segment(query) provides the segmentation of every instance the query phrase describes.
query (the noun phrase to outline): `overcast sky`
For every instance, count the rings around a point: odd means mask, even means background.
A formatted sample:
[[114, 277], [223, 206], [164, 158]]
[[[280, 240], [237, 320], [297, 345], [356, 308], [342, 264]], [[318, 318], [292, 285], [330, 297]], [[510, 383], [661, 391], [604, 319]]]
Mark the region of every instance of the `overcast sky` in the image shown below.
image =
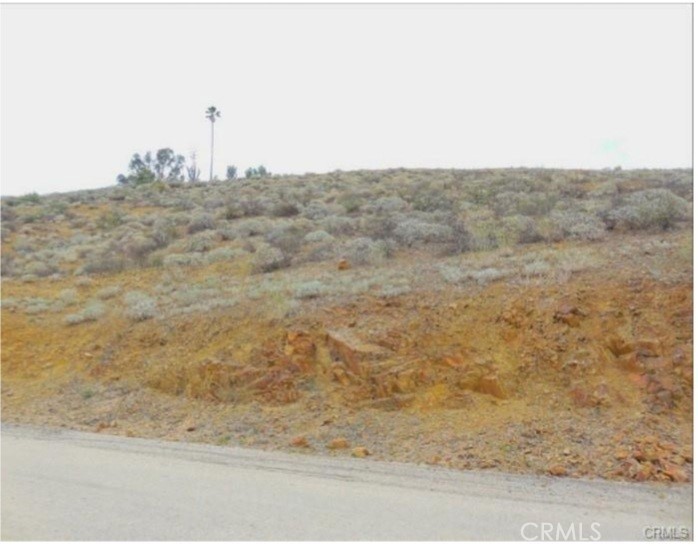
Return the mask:
[[691, 167], [691, 5], [352, 5], [189, 5], [2, 5], [1, 69], [2, 195], [111, 186], [134, 153], [168, 146], [187, 156], [195, 150], [206, 175], [209, 158], [209, 125], [203, 111], [215, 104], [223, 114], [216, 126], [215, 173], [222, 177], [228, 164], [244, 168], [262, 163], [275, 174], [397, 167], [461, 168], [527, 166], [600, 168], [607, 167]]

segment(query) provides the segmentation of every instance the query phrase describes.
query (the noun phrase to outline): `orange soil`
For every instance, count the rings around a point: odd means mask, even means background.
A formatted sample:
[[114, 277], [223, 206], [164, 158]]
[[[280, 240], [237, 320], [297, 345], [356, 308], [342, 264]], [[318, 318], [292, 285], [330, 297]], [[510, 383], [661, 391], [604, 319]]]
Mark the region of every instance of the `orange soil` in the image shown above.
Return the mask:
[[[322, 452], [333, 438], [344, 437], [350, 447], [363, 446], [376, 458], [440, 464], [456, 468], [495, 468], [507, 471], [639, 480], [689, 481], [692, 477], [692, 281], [664, 283], [629, 269], [614, 268], [577, 275], [562, 285], [496, 283], [483, 288], [422, 290], [391, 298], [364, 297], [350, 302], [323, 305], [322, 300], [306, 302], [298, 318], [274, 319], [253, 306], [132, 324], [118, 317], [68, 328], [58, 316], [34, 317], [2, 309], [3, 420], [71, 427], [110, 433]], [[4, 296], [55, 294], [63, 283], [3, 283]], [[89, 291], [114, 281], [114, 277], [98, 279]], [[137, 282], [148, 283], [148, 273]]]

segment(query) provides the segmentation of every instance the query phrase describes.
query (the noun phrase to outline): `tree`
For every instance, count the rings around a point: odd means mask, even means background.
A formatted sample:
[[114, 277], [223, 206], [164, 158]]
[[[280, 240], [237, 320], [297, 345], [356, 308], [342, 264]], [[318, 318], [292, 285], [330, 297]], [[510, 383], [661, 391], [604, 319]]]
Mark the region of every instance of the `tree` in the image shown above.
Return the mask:
[[157, 181], [168, 181], [172, 182], [182, 180], [182, 171], [184, 167], [184, 157], [180, 155], [175, 154], [173, 150], [169, 148], [164, 148], [156, 151], [155, 156], [149, 151], [142, 156], [136, 152], [129, 163], [129, 171], [128, 175], [120, 174], [117, 178], [118, 183], [132, 185], [140, 185]]
[[251, 167], [245, 170], [245, 178], [260, 178], [265, 176], [269, 176], [272, 174], [262, 165], [258, 166], [260, 167], [255, 168]]
[[237, 178], [237, 167], [233, 165], [229, 165], [227, 168], [226, 173], [226, 179], [229, 180], [233, 180]]
[[190, 164], [186, 167], [187, 173], [187, 178], [190, 183], [198, 182], [200, 175], [200, 170], [197, 164], [196, 153], [192, 152], [190, 156]]
[[216, 119], [221, 117], [220, 111], [214, 106], [210, 106], [206, 111], [206, 117], [210, 120], [211, 124], [211, 154], [210, 171], [210, 175], [209, 179], [213, 181], [213, 173], [214, 151], [214, 127]]

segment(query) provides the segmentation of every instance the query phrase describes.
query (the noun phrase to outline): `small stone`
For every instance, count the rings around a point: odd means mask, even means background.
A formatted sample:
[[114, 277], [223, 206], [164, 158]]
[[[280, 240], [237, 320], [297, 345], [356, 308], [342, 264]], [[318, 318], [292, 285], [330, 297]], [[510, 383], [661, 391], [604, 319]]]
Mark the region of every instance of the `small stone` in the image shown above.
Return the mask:
[[352, 456], [355, 457], [359, 458], [363, 458], [371, 454], [369, 451], [366, 447], [360, 446], [355, 448], [352, 451]]
[[332, 440], [327, 444], [327, 449], [345, 449], [349, 447], [349, 443], [346, 438], [340, 437]]
[[309, 443], [306, 437], [304, 436], [296, 436], [298, 437], [294, 437], [290, 442], [290, 445], [294, 447], [298, 447], [305, 448], [309, 447]]
[[668, 476], [672, 481], [677, 482], [688, 482], [689, 480], [687, 473], [680, 467], [676, 465], [669, 463], [664, 463], [664, 474]]
[[564, 466], [560, 464], [553, 464], [555, 465], [551, 465], [548, 469], [548, 473], [553, 476], [559, 477], [566, 476], [568, 473], [567, 469]]
[[629, 451], [625, 449], [618, 449], [615, 454], [615, 458], [619, 460], [627, 459], [630, 455]]

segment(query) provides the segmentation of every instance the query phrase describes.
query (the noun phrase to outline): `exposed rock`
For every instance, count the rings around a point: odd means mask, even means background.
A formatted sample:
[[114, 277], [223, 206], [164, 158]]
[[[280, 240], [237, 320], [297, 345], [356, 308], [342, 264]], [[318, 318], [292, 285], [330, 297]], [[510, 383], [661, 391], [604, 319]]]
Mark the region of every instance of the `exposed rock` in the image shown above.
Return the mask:
[[631, 344], [619, 337], [615, 336], [608, 339], [606, 344], [609, 350], [617, 357], [627, 354], [633, 351], [633, 348]]
[[384, 358], [389, 354], [388, 350], [380, 346], [364, 342], [359, 339], [352, 333], [345, 330], [343, 331], [327, 331], [326, 336], [326, 341], [332, 357], [344, 363], [352, 373], [360, 377], [364, 375], [364, 363]]
[[309, 447], [309, 443], [306, 437], [304, 436], [297, 436], [290, 440], [290, 445], [294, 447], [298, 447], [305, 448]]
[[618, 357], [618, 363], [621, 368], [626, 371], [633, 372], [637, 373], [643, 371], [642, 363], [638, 360], [637, 353], [633, 351], [633, 352]]
[[658, 340], [654, 339], [644, 339], [638, 340], [635, 344], [635, 348], [639, 355], [649, 357], [655, 357], [660, 356], [661, 352], [661, 344]]
[[548, 473], [553, 476], [560, 477], [568, 475], [568, 471], [563, 464], [554, 464], [548, 467]]
[[664, 467], [663, 471], [672, 481], [677, 482], [688, 482], [689, 480], [688, 474], [682, 468], [677, 465], [669, 463], [664, 463]]
[[476, 391], [484, 394], [488, 394], [500, 399], [507, 399], [507, 394], [497, 375], [492, 374], [481, 377], [478, 381], [475, 388]]
[[339, 449], [345, 449], [349, 448], [349, 443], [347, 439], [342, 437], [332, 439], [327, 445], [327, 448], [332, 450]]

